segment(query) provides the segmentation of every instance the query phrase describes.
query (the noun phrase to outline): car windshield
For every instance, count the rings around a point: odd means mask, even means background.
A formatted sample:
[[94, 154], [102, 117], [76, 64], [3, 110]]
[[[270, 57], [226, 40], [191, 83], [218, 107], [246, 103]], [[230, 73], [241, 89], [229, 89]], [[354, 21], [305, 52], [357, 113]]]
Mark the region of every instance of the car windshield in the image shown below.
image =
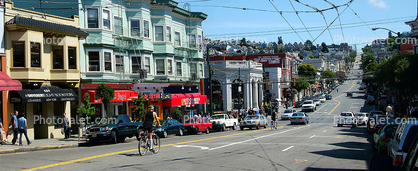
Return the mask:
[[364, 117], [365, 115], [366, 114], [361, 114], [357, 113], [356, 115], [355, 113], [355, 116], [360, 117]]
[[259, 119], [259, 116], [254, 115], [250, 115], [250, 116], [245, 117], [245, 120], [248, 120]]
[[302, 104], [312, 104], [314, 102], [312, 101], [306, 101]]
[[316, 99], [312, 101], [317, 102], [320, 101]]
[[163, 126], [167, 126], [168, 122], [168, 120], [164, 120], [162, 121], [161, 121], [160, 125]]
[[350, 113], [341, 113], [340, 116], [347, 116], [351, 117], [353, 115]]
[[292, 116], [304, 116], [304, 113], [296, 112], [298, 113], [294, 113]]
[[288, 109], [283, 112], [285, 113], [292, 113], [292, 110]]
[[118, 121], [118, 117], [116, 116], [109, 116], [111, 117], [106, 117], [101, 119], [100, 122], [100, 124], [116, 124]]
[[211, 116], [211, 120], [222, 119], [224, 119], [224, 115], [213, 115], [215, 116]]

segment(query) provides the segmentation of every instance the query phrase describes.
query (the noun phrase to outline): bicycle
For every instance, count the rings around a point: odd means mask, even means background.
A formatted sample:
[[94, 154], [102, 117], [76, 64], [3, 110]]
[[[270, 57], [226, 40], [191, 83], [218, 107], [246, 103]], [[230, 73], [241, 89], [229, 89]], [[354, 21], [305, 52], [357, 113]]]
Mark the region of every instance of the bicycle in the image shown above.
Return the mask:
[[[140, 135], [138, 146], [138, 150], [140, 155], [142, 156], [146, 155], [147, 152], [150, 151], [149, 147], [149, 143], [148, 138], [149, 134], [148, 131], [144, 131], [146, 132], [141, 132]], [[152, 152], [155, 154], [157, 154], [159, 152], [160, 148], [160, 140], [158, 136], [153, 132], [153, 137], [152, 135], [153, 143], [153, 148]]]

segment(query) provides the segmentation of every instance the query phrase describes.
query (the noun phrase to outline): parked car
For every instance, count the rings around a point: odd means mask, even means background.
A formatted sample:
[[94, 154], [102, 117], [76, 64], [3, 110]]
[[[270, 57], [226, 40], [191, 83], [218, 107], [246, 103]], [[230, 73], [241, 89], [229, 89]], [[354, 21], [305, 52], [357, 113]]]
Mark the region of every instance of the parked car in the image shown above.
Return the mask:
[[303, 103], [302, 108], [302, 112], [307, 111], [307, 110], [310, 111], [314, 112], [316, 109], [316, 104], [314, 104], [313, 100], [307, 100]]
[[131, 137], [130, 138], [134, 136], [138, 137], [140, 132], [141, 132], [143, 124], [142, 122], [131, 122], [131, 121], [128, 115], [115, 115], [107, 117], [101, 119], [100, 124], [95, 125], [89, 128], [89, 131], [87, 135], [88, 138], [90, 143], [95, 143], [101, 140], [109, 140], [113, 143], [122, 142], [124, 141], [126, 137]]
[[326, 98], [326, 100], [331, 100], [332, 99], [332, 95], [329, 94], [325, 96]]
[[308, 99], [302, 99], [301, 101], [297, 101], [295, 104], [295, 108], [302, 107], [303, 103]]
[[157, 128], [153, 131], [160, 137], [167, 138], [169, 134], [170, 135], [174, 134], [176, 135], [183, 136], [184, 132], [184, 128], [182, 123], [174, 119], [167, 119], [169, 120], [165, 120], [161, 121], [160, 126], [161, 124], [161, 128]]
[[350, 112], [343, 112], [338, 116], [337, 125], [339, 127], [340, 127], [344, 125], [351, 125], [352, 127], [356, 127], [357, 125], [357, 119], [354, 115], [354, 113]]
[[392, 161], [393, 165], [397, 166], [402, 167], [404, 166], [404, 162], [414, 139], [418, 134], [418, 121], [414, 120], [416, 121], [411, 121], [401, 122], [396, 131], [393, 138], [391, 139], [388, 145], [388, 155], [393, 159]]
[[206, 132], [204, 133], [209, 134], [209, 130], [212, 129], [212, 123], [209, 118], [205, 117], [191, 117], [193, 118], [186, 119], [183, 124], [183, 127], [188, 131], [186, 132], [190, 134], [191, 133]]
[[292, 125], [298, 123], [302, 123], [306, 125], [307, 124], [309, 123], [309, 118], [307, 114], [303, 112], [296, 112], [295, 114], [294, 112], [290, 119], [291, 126]]
[[393, 137], [394, 134], [398, 126], [398, 124], [394, 123], [396, 124], [388, 124], [386, 125], [373, 135], [372, 148], [375, 150], [377, 150], [378, 154], [387, 154], [387, 152], [388, 144], [391, 138], [389, 137]]
[[282, 113], [281, 118], [281, 120], [290, 119], [291, 119], [292, 115], [296, 112], [298, 112], [294, 109], [287, 109]]
[[248, 116], [244, 118], [244, 120], [240, 122], [240, 129], [243, 130], [244, 128], [248, 128], [250, 129], [254, 128], [259, 129], [262, 125], [265, 129], [266, 128], [268, 123], [267, 124], [267, 119], [262, 115], [248, 115]]
[[313, 102], [314, 102], [316, 106], [320, 106], [321, 104], [321, 103], [318, 99], [314, 99]]
[[370, 113], [368, 120], [366, 128], [367, 128], [367, 133], [371, 134], [375, 132], [377, 127], [378, 129], [379, 127], [380, 126], [376, 127], [377, 122], [379, 117], [385, 117], [387, 116], [379, 113], [374, 113], [372, 116]]
[[375, 105], [376, 103], [376, 101], [374, 97], [375, 96], [369, 95], [367, 99], [368, 100], [367, 103], [370, 104], [371, 104]]
[[392, 162], [393, 161], [392, 157], [385, 155], [373, 155], [369, 163], [369, 170], [372, 171], [384, 171], [388, 170], [390, 171], [394, 170], [401, 171], [417, 171], [418, 169], [418, 136], [416, 136], [412, 142], [412, 144], [408, 151], [402, 166], [394, 166]]
[[320, 96], [319, 99], [320, 102], [322, 103], [326, 102], [326, 99], [325, 94], [324, 96]]
[[357, 117], [358, 123], [358, 125], [366, 125], [368, 120], [368, 113], [355, 113], [355, 117]]
[[347, 96], [346, 94], [347, 97], [352, 97], [353, 95], [353, 93], [351, 92], [347, 92]]
[[369, 112], [369, 118], [372, 117], [374, 117], [376, 115], [384, 115], [385, 117], [385, 113], [381, 111], [375, 110], [373, 110]]
[[238, 123], [238, 119], [234, 118], [230, 118], [227, 114], [216, 114], [211, 116], [212, 125], [213, 129], [217, 129], [223, 131], [225, 131], [226, 128], [231, 128], [235, 131]]

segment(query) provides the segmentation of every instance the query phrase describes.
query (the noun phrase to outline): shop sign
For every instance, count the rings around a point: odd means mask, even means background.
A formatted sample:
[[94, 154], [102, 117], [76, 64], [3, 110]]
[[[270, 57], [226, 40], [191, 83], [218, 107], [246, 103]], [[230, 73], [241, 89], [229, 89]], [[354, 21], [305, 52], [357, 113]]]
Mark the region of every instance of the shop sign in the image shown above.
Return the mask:
[[143, 93], [143, 96], [145, 100], [158, 100], [163, 99], [161, 100], [167, 99], [171, 99], [171, 95], [170, 94], [156, 93]]
[[184, 98], [186, 99], [182, 99], [181, 103], [182, 101], [182, 106], [187, 105], [191, 105], [199, 103], [200, 99], [201, 98]]

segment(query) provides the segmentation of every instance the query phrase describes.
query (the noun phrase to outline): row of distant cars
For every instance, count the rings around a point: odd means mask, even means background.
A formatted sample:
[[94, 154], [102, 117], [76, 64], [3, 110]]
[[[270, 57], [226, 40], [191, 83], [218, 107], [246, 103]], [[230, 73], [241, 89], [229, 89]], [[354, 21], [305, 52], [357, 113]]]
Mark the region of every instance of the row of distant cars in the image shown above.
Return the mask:
[[325, 103], [327, 99], [328, 100], [331, 100], [332, 98], [333, 97], [329, 94], [321, 94], [316, 97], [311, 99], [312, 100], [301, 100], [299, 104], [297, 103], [295, 107], [302, 107], [302, 112], [307, 111], [309, 111], [314, 112], [316, 109], [316, 107], [321, 105], [321, 103]]

